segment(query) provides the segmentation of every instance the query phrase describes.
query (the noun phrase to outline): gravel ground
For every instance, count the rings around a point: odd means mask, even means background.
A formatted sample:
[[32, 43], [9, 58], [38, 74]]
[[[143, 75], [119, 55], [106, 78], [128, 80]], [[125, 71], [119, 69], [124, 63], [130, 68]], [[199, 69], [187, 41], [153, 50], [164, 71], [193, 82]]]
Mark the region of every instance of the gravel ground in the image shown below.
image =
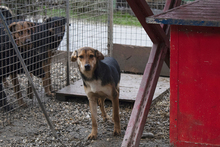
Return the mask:
[[[0, 124], [0, 146], [6, 146], [10, 147], [21, 146], [51, 146], [86, 147], [84, 146], [93, 147], [120, 147], [122, 142], [133, 106], [133, 103], [120, 102], [120, 109], [121, 131], [122, 132], [121, 136], [112, 136], [113, 128], [113, 124], [111, 121], [103, 122], [100, 109], [98, 109], [98, 136], [97, 140], [86, 140], [91, 131], [91, 114], [89, 108], [88, 99], [76, 98], [68, 102], [60, 102], [53, 98], [45, 97], [42, 93], [42, 97], [44, 100], [44, 105], [59, 137], [59, 139], [54, 138], [51, 131], [41, 110], [36, 102], [31, 101], [28, 108], [18, 108], [9, 115], [1, 115]], [[150, 146], [161, 147], [169, 147], [169, 92], [164, 95], [162, 99], [152, 106], [147, 119], [140, 144], [140, 147]], [[110, 101], [106, 100], [105, 105], [108, 116], [112, 116], [112, 105]], [[41, 83], [37, 89], [42, 91]], [[4, 117], [12, 119], [10, 120], [3, 119]], [[73, 76], [76, 80], [78, 76]], [[29, 101], [26, 97], [25, 102]], [[9, 90], [13, 91], [10, 87]]]

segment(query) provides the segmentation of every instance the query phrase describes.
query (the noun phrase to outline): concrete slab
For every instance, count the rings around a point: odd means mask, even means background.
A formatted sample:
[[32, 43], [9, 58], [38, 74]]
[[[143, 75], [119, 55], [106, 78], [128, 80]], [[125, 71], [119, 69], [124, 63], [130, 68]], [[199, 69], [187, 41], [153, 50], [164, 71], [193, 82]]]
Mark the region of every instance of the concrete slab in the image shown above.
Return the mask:
[[[123, 74], [121, 75], [120, 90], [120, 94], [119, 98], [121, 102], [122, 101], [134, 102], [136, 98], [139, 88], [142, 79], [142, 75], [130, 74]], [[67, 86], [64, 88], [56, 92], [56, 99], [62, 101], [67, 101], [70, 99], [77, 97], [86, 97], [86, 95], [84, 91], [82, 80], [76, 81], [74, 84]], [[153, 102], [154, 101], [161, 96], [160, 95], [167, 91], [168, 90], [170, 86], [168, 77], [160, 77], [158, 81], [158, 82], [155, 93], [153, 98]]]

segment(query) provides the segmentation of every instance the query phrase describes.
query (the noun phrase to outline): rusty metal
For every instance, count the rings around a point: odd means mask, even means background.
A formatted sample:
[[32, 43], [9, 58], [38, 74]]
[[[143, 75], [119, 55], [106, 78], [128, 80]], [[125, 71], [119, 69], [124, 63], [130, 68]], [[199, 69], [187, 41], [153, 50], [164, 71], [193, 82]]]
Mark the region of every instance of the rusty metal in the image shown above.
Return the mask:
[[[139, 146], [139, 144], [143, 131], [152, 100], [156, 86], [162, 66], [163, 61], [164, 61], [167, 54], [168, 49], [169, 51], [169, 46], [166, 41], [169, 39], [169, 31], [170, 27], [165, 25], [161, 26], [160, 25], [158, 30], [158, 26], [154, 25], [148, 26], [150, 25], [143, 22], [142, 21], [146, 19], [146, 14], [151, 14], [150, 9], [147, 4], [146, 1], [142, 1], [140, 0], [135, 2], [133, 1], [128, 0], [128, 2], [131, 7], [141, 23], [145, 30], [148, 34], [151, 39], [156, 39], [151, 41], [155, 42], [154, 43], [153, 46], [151, 50], [150, 56], [147, 64], [145, 70], [139, 90], [136, 99], [128, 125], [126, 131], [122, 144], [122, 147], [131, 147], [129, 146], [135, 147]], [[177, 6], [180, 4], [181, 0], [167, 0], [167, 3], [164, 10], [172, 8]], [[153, 31], [148, 29], [153, 28], [157, 30], [159, 31], [151, 32]], [[138, 8], [137, 6], [140, 6], [140, 4], [142, 8]], [[158, 34], [156, 33], [161, 32]], [[163, 35], [165, 34], [166, 36]]]

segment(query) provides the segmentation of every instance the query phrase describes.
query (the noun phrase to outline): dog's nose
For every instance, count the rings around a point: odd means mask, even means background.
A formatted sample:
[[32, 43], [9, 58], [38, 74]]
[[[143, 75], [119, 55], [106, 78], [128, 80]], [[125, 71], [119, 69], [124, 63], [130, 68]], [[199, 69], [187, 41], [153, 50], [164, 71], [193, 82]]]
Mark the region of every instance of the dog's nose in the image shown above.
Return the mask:
[[27, 39], [26, 38], [25, 43], [30, 43], [31, 41], [31, 39]]
[[84, 66], [86, 71], [89, 71], [90, 69], [90, 65], [89, 64], [85, 64], [85, 66]]

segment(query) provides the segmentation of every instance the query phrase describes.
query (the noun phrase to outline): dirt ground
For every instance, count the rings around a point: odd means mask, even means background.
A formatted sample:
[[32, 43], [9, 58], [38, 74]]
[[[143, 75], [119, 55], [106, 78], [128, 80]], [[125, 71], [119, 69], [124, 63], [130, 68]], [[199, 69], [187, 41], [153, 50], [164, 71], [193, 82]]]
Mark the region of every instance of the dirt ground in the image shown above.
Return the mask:
[[[14, 105], [15, 110], [10, 113], [5, 113], [0, 109], [0, 146], [5, 147], [33, 147], [31, 146], [60, 147], [64, 146], [71, 147], [120, 147], [126, 130], [133, 107], [133, 103], [124, 102], [120, 102], [120, 110], [121, 132], [120, 136], [112, 136], [114, 124], [110, 121], [104, 122], [102, 118], [100, 109], [98, 107], [98, 136], [97, 140], [88, 140], [87, 138], [91, 131], [92, 126], [91, 117], [88, 100], [87, 98], [77, 98], [71, 99], [67, 102], [62, 102], [52, 98], [46, 97], [42, 86], [42, 82], [39, 78], [34, 78], [34, 83], [48, 115], [58, 136], [58, 139], [55, 138], [36, 100], [36, 98], [32, 99], [27, 98], [26, 89], [28, 81], [23, 74], [19, 78], [19, 82], [22, 90], [22, 94], [24, 97], [24, 101], [28, 104], [28, 108], [22, 108], [18, 106], [13, 90], [13, 85], [9, 82], [9, 87], [5, 89], [8, 96], [8, 102]], [[169, 147], [169, 90], [156, 103], [152, 105], [145, 125], [139, 147]], [[65, 71], [65, 66], [58, 64], [53, 68], [61, 70], [59, 71], [53, 70], [52, 76], [53, 82], [53, 86], [59, 86], [65, 79], [64, 72], [59, 72], [61, 71]], [[112, 106], [111, 101], [106, 100], [105, 105], [106, 111], [109, 116], [112, 116]], [[71, 70], [71, 79], [78, 80], [80, 77], [76, 70]], [[65, 85], [65, 82], [62, 83]]]
[[[87, 140], [87, 136], [90, 134], [91, 128], [91, 121], [89, 107], [87, 99], [73, 99], [68, 102], [60, 102], [52, 98], [48, 98], [45, 104], [45, 107], [59, 137], [59, 140], [54, 138], [51, 131], [41, 110], [36, 104], [36, 106], [24, 109], [21, 108], [12, 113], [10, 117], [10, 124], [5, 125], [1, 125], [0, 130], [0, 146], [5, 146], [9, 147], [13, 146], [51, 146], [86, 147], [84, 146], [93, 147], [120, 147], [122, 142], [133, 106], [133, 103], [120, 102], [121, 136], [112, 136], [113, 128], [113, 124], [111, 121], [103, 122], [101, 115], [101, 112], [98, 108], [98, 136], [97, 140]], [[139, 147], [169, 147], [169, 92], [163, 96], [162, 99], [152, 106], [147, 119]], [[112, 117], [112, 106], [110, 101], [106, 101], [105, 107], [108, 115]]]

